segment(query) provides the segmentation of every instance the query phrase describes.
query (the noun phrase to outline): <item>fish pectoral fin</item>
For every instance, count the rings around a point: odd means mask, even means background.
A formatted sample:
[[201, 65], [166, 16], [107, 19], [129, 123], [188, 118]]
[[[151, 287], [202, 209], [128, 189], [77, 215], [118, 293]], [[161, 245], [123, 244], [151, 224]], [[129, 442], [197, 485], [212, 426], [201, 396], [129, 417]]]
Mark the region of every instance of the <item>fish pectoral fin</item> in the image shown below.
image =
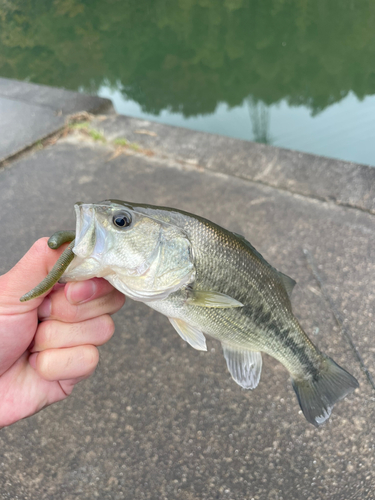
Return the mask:
[[223, 352], [227, 365], [229, 371], [233, 379], [242, 387], [246, 389], [255, 389], [259, 383], [262, 366], [262, 357], [260, 352], [252, 351], [238, 347], [222, 343]]
[[189, 290], [188, 294], [187, 303], [197, 306], [211, 308], [228, 308], [243, 307], [243, 304], [235, 299], [225, 294], [219, 292], [211, 291], [201, 291]]
[[291, 298], [292, 293], [295, 285], [296, 285], [296, 281], [285, 274], [279, 271], [277, 271], [279, 276], [280, 277], [285, 289], [287, 293], [289, 298]]
[[207, 351], [206, 340], [204, 334], [198, 329], [190, 325], [184, 321], [179, 319], [173, 318], [168, 318], [170, 322], [175, 329], [181, 337], [184, 340], [191, 345], [195, 349], [203, 351]]

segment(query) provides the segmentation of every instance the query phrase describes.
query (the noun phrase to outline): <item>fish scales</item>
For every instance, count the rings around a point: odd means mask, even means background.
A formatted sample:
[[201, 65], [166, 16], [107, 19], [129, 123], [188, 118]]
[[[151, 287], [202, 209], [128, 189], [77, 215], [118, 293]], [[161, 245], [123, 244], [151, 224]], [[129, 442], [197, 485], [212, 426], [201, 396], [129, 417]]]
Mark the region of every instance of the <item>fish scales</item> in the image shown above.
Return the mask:
[[177, 215], [169, 220], [181, 227], [187, 234], [194, 249], [196, 276], [193, 289], [204, 290], [213, 289], [233, 297], [243, 303], [244, 307], [240, 309], [208, 309], [192, 306], [186, 307], [184, 290], [179, 290], [162, 301], [149, 306], [163, 313], [171, 314], [192, 323], [196, 326], [204, 326], [206, 333], [220, 340], [229, 338], [233, 343], [242, 345], [245, 341], [249, 348], [266, 352], [282, 362], [297, 375], [308, 370], [314, 375], [318, 369], [319, 359], [313, 346], [300, 327], [298, 322], [291, 312], [290, 300], [275, 271], [259, 259], [250, 248], [232, 234], [222, 228], [198, 219]]
[[[200, 350], [207, 350], [205, 335], [209, 335], [221, 342], [228, 369], [235, 381], [243, 388], [253, 389], [258, 385], [262, 367], [261, 351], [267, 353], [282, 363], [290, 373], [299, 404], [307, 420], [315, 426], [321, 425], [330, 415], [334, 404], [359, 387], [356, 379], [313, 345], [293, 314], [290, 297], [295, 281], [271, 266], [244, 237], [231, 232], [203, 218], [177, 209], [125, 202], [118, 200], [109, 200], [96, 204], [75, 204], [76, 222], [75, 240], [71, 243], [68, 257], [56, 265], [65, 270], [63, 281], [76, 281], [102, 276], [116, 288], [135, 300], [139, 300], [168, 317], [172, 325], [181, 337], [193, 347]], [[54, 273], [20, 300], [28, 300], [44, 293], [57, 281]], [[63, 231], [51, 236], [50, 243], [52, 248], [56, 248], [64, 242], [74, 238], [74, 233]]]

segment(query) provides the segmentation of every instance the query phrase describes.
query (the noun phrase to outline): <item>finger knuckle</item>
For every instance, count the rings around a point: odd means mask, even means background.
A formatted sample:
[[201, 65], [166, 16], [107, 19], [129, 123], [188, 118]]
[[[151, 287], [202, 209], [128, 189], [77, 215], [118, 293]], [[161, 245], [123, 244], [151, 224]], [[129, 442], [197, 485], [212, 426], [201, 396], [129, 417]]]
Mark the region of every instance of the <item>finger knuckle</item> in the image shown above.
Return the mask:
[[110, 302], [109, 300], [111, 314], [118, 311], [124, 304], [125, 302], [125, 296], [121, 293], [116, 290], [114, 290], [111, 295]]
[[51, 372], [51, 357], [49, 352], [40, 352], [37, 357], [37, 359], [36, 364], [38, 373], [40, 374], [42, 378], [47, 379], [47, 380], [51, 378], [52, 373]]
[[99, 353], [98, 349], [94, 346], [88, 346], [88, 347], [85, 351], [86, 362], [88, 367], [92, 369], [95, 369], [99, 361]]
[[[69, 323], [79, 323], [80, 319], [80, 307], [76, 305], [72, 305], [65, 302], [65, 298], [61, 298], [63, 302], [61, 302], [58, 312], [56, 307], [56, 312], [53, 316], [57, 316], [62, 320]], [[53, 307], [53, 300], [52, 302], [52, 309]], [[63, 297], [63, 295], [60, 296]]]
[[36, 337], [36, 342], [40, 349], [46, 348], [46, 347], [50, 346], [55, 335], [55, 322], [53, 321], [44, 321], [39, 325]]
[[84, 323], [80, 322], [75, 322], [69, 325], [69, 334], [72, 341], [79, 341], [79, 340], [85, 332]]
[[113, 319], [108, 315], [104, 315], [102, 319], [102, 333], [104, 342], [106, 342], [113, 336], [115, 329], [115, 327]]
[[117, 292], [118, 296], [118, 301], [120, 309], [123, 305], [124, 305], [126, 300], [126, 296], [122, 293], [121, 292]]

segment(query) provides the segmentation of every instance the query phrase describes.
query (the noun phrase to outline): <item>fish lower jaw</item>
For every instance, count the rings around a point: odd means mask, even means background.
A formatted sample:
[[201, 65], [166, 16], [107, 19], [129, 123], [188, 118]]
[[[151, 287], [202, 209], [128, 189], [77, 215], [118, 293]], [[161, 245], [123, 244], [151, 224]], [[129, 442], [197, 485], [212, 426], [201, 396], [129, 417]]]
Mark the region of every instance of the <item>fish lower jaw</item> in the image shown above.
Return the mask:
[[72, 262], [63, 275], [60, 281], [64, 283], [71, 281], [81, 281], [89, 279], [96, 277], [104, 277], [109, 272], [108, 268], [103, 268], [100, 262], [96, 259], [92, 257], [87, 259], [76, 256], [75, 257]]

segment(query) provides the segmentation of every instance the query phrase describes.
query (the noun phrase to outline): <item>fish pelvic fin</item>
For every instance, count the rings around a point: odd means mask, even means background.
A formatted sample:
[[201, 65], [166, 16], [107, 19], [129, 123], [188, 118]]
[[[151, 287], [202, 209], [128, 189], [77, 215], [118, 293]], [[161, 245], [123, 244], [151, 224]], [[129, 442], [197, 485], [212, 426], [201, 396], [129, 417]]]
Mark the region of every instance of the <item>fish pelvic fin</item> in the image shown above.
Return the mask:
[[312, 379], [293, 379], [292, 384], [297, 396], [302, 411], [306, 419], [317, 428], [329, 418], [334, 404], [359, 387], [358, 381], [349, 373], [338, 365], [329, 357], [324, 355], [322, 368], [317, 377]]
[[222, 343], [223, 353], [230, 373], [235, 382], [245, 389], [255, 389], [259, 383], [262, 366], [262, 358], [261, 353]]
[[207, 351], [206, 340], [204, 334], [198, 329], [190, 325], [184, 321], [179, 319], [173, 318], [168, 318], [170, 322], [175, 329], [183, 340], [190, 344], [195, 349], [203, 351]]

